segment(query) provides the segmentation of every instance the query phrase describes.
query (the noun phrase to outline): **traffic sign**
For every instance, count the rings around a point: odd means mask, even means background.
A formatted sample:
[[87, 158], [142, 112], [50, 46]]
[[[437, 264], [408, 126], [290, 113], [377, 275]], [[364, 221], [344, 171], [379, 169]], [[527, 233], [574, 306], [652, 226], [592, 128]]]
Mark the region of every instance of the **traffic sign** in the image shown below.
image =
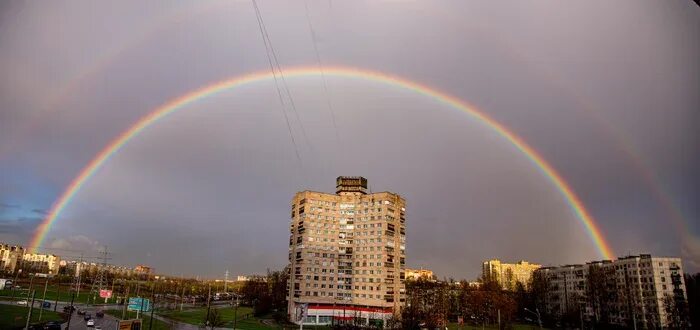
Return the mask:
[[133, 311], [137, 311], [146, 312], [150, 311], [151, 307], [150, 300], [145, 298], [137, 297], [131, 297], [133, 298], [129, 298], [128, 306], [128, 310]]

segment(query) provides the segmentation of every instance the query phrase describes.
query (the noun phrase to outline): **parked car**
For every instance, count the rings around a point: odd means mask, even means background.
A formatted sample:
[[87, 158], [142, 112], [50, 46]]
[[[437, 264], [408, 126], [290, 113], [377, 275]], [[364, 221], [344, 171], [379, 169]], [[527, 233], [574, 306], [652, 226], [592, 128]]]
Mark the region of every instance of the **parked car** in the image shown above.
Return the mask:
[[85, 315], [86, 313], [86, 311], [84, 310], [80, 310], [80, 308], [77, 312], [78, 315]]
[[96, 325], [94, 329], [97, 330], [102, 330], [101, 326], [97, 325]]
[[47, 308], [51, 308], [51, 303], [47, 301], [44, 301], [42, 304], [42, 308], [49, 309]]
[[84, 320], [87, 321], [93, 318], [92, 317], [90, 314], [86, 314], [84, 317]]
[[87, 327], [93, 327], [95, 326], [95, 322], [94, 319], [91, 319], [87, 320], [87, 324], [86, 322]]
[[50, 321], [45, 324], [43, 329], [46, 330], [61, 330], [61, 324], [57, 322], [54, 321]]
[[21, 305], [28, 305], [28, 301], [26, 300], [20, 300], [16, 302], [18, 303], [16, 304]]
[[75, 311], [77, 309], [73, 306], [64, 306], [63, 308], [63, 312], [66, 313], [71, 313]]
[[104, 311], [100, 310], [99, 309], [96, 313], [96, 317], [100, 318], [104, 317]]

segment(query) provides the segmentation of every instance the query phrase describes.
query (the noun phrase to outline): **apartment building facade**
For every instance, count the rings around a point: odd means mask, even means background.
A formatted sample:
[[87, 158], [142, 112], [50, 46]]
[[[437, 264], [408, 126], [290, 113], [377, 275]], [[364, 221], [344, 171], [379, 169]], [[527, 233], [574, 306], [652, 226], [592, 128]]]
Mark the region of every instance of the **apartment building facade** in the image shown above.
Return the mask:
[[[653, 257], [647, 254], [623, 257], [613, 261], [597, 261], [581, 264], [542, 268], [536, 271], [548, 282], [548, 292], [546, 302], [546, 309], [549, 314], [561, 316], [579, 310], [585, 322], [605, 320], [609, 324], [627, 327], [654, 328], [667, 327], [671, 321], [668, 309], [669, 300], [676, 304], [685, 304], [687, 300], [681, 258]], [[606, 292], [595, 293], [596, 290]]]
[[526, 289], [528, 286], [531, 278], [534, 271], [542, 267], [542, 265], [530, 263], [527, 261], [519, 261], [515, 263], [504, 263], [497, 259], [492, 259], [482, 263], [482, 279], [485, 281], [494, 281], [500, 284], [503, 289], [513, 291], [517, 288], [517, 283], [521, 283]]
[[353, 323], [370, 324], [381, 323], [399, 312], [405, 300], [405, 200], [397, 194], [389, 192], [367, 193], [367, 179], [360, 177], [337, 177], [335, 194], [307, 191], [298, 192], [292, 200], [289, 248], [290, 275], [288, 297], [289, 319], [297, 323], [312, 324]]
[[38, 273], [42, 273], [51, 275], [55, 275], [59, 274], [61, 259], [59, 256], [51, 254], [47, 254], [25, 253], [22, 258], [21, 266], [24, 272]]
[[21, 266], [22, 259], [25, 253], [24, 247], [19, 246], [6, 244], [4, 243], [0, 243], [0, 271], [7, 273], [13, 273], [17, 271]]
[[406, 279], [415, 280], [424, 279], [422, 280], [434, 281], [437, 279], [436, 278], [433, 272], [433, 271], [426, 269], [420, 268], [418, 269], [405, 269], [405, 274]]

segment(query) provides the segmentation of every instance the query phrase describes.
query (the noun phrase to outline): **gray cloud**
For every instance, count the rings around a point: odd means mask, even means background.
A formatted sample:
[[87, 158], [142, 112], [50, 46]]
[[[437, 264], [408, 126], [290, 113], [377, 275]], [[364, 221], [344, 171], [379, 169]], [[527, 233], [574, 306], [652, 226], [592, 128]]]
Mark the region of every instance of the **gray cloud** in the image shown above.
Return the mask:
[[[268, 267], [282, 267], [286, 261], [289, 200], [297, 190], [332, 191], [336, 175], [365, 175], [375, 191], [391, 190], [408, 198], [408, 265], [434, 268], [440, 276], [475, 278], [483, 258], [524, 259], [549, 264], [580, 262], [599, 258], [585, 230], [554, 186], [526, 157], [478, 121], [429, 98], [402, 89], [373, 82], [327, 76], [329, 95], [325, 95], [321, 77], [286, 78], [310, 144], [302, 137], [302, 125], [289, 113], [303, 162], [297, 162], [272, 81], [251, 84], [195, 102], [134, 138], [89, 179], [52, 227], [46, 246], [94, 250], [97, 245], [107, 245], [117, 264], [150, 263], [162, 272], [215, 276], [227, 269], [239, 273], [263, 272]], [[468, 101], [522, 136], [559, 170], [588, 207], [617, 254], [642, 253], [684, 256], [688, 268], [697, 270], [700, 263], [698, 216], [697, 199], [697, 138], [693, 122], [698, 108], [700, 41], [691, 33], [700, 27], [693, 3], [548, 4], [436, 3], [420, 2], [309, 3], [317, 45], [322, 62], [378, 70], [418, 81]], [[0, 33], [0, 174], [0, 198], [41, 214], [99, 150], [147, 112], [177, 96], [217, 80], [269, 68], [252, 7], [249, 2], [202, 2], [176, 6], [125, 1], [111, 4], [82, 3], [2, 4]], [[260, 6], [282, 66], [316, 64], [303, 6], [293, 3]], [[684, 215], [686, 235], [669, 228], [669, 213], [627, 152], [636, 153]], [[0, 220], [0, 239], [26, 242], [39, 220], [21, 221]], [[325, 99], [330, 96], [339, 130], [333, 131]]]

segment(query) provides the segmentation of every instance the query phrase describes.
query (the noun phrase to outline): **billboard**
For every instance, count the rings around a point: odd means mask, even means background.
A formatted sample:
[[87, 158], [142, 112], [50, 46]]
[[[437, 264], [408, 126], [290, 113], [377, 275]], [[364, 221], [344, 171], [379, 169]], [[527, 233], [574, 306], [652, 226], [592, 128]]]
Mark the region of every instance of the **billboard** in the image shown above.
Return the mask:
[[117, 329], [120, 330], [140, 330], [141, 328], [141, 320], [139, 319], [134, 319], [132, 320], [121, 320], [119, 321]]
[[150, 311], [151, 307], [151, 304], [149, 299], [137, 297], [131, 297], [133, 298], [129, 298], [128, 305], [128, 310], [133, 311], [137, 311], [146, 312]]
[[101, 298], [111, 298], [112, 296], [112, 291], [110, 290], [109, 290], [104, 289], [100, 290], [99, 294]]

